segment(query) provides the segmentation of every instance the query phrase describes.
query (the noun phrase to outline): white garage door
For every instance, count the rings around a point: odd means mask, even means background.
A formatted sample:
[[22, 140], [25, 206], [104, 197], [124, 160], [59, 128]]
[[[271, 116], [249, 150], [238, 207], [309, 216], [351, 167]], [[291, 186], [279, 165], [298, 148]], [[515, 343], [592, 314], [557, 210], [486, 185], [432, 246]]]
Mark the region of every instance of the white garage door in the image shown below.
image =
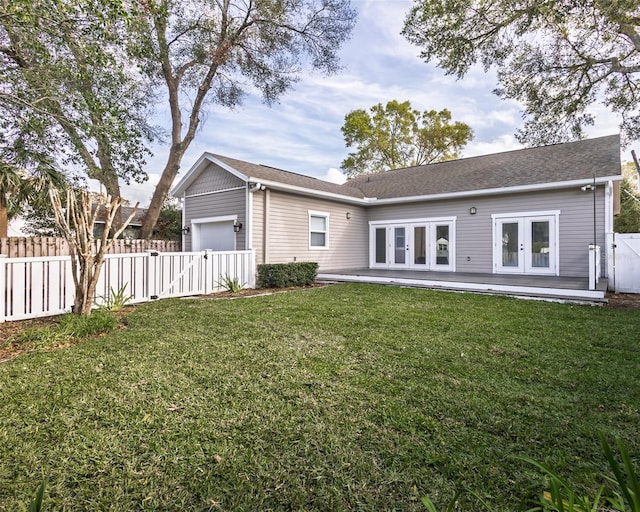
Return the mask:
[[233, 221], [222, 221], [220, 222], [205, 222], [194, 225], [193, 236], [193, 251], [199, 251], [207, 249], [217, 251], [235, 251], [235, 235], [233, 225]]

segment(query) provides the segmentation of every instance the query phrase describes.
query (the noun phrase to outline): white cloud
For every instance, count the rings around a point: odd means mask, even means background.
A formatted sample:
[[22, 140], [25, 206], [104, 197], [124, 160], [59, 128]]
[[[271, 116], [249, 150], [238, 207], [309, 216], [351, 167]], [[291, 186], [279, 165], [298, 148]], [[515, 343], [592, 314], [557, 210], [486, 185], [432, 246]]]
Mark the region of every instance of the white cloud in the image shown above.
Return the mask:
[[514, 150], [523, 148], [524, 146], [517, 141], [513, 135], [507, 134], [500, 135], [493, 139], [488, 141], [474, 142], [470, 143], [465, 151], [465, 156], [477, 156]]
[[[338, 179], [337, 170], [348, 152], [340, 130], [347, 112], [395, 99], [401, 101], [409, 100], [417, 110], [449, 108], [454, 120], [467, 123], [474, 129], [475, 137], [463, 152], [466, 157], [521, 148], [513, 135], [522, 124], [521, 106], [513, 101], [503, 101], [492, 93], [497, 83], [495, 72], [491, 70], [487, 73], [479, 66], [473, 67], [462, 80], [448, 75], [434, 65], [423, 62], [419, 56], [420, 50], [407, 42], [401, 34], [405, 16], [413, 3], [409, 0], [353, 0], [360, 14], [352, 38], [340, 51], [344, 70], [329, 77], [306, 71], [293, 90], [282, 96], [279, 103], [267, 108], [257, 96], [248, 96], [244, 106], [231, 110], [215, 105], [208, 105], [204, 122], [183, 160], [176, 183], [204, 151], [208, 151], [326, 179]], [[154, 148], [157, 155], [148, 162], [147, 170], [151, 176], [146, 184], [123, 187], [125, 196], [131, 200], [147, 204], [166, 160], [166, 145]], [[586, 132], [591, 136], [617, 132], [618, 119], [604, 108], [599, 108], [596, 126]], [[157, 116], [166, 128], [170, 125], [165, 111]]]
[[339, 170], [335, 168], [328, 168], [324, 176], [319, 177], [324, 180], [332, 183], [341, 184], [345, 183], [347, 180], [346, 176]]

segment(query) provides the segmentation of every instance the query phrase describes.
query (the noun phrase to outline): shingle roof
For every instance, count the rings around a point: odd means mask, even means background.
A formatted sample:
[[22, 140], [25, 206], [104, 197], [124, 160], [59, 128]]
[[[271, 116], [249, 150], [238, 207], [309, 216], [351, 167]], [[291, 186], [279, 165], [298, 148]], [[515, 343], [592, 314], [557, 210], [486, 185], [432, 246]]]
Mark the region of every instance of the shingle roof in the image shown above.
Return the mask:
[[[202, 158], [216, 159], [250, 179], [267, 181], [305, 189], [311, 193], [315, 192], [337, 194], [346, 198], [361, 199], [372, 198], [383, 199], [450, 194], [503, 189], [507, 192], [509, 188], [550, 184], [621, 175], [619, 134], [587, 140], [511, 151], [389, 171], [377, 174], [362, 175], [339, 185], [316, 178], [263, 165], [251, 163], [220, 155], [206, 153]], [[193, 167], [177, 186], [174, 193], [187, 185], [203, 167]]]
[[369, 175], [363, 175], [348, 181], [343, 187], [360, 189], [366, 197], [387, 198], [430, 195], [493, 189], [569, 181], [617, 175], [621, 174], [620, 157], [620, 141], [617, 135], [603, 137], [561, 144], [517, 150], [432, 164]]
[[[140, 207], [138, 207], [134, 216], [129, 224], [131, 226], [141, 226], [143, 222], [146, 215], [147, 210]], [[105, 221], [106, 210], [104, 205], [99, 205], [98, 213], [96, 219], [96, 223], [104, 223]], [[133, 207], [127, 206], [121, 206], [121, 215], [124, 220], [130, 215], [133, 210]]]
[[332, 193], [358, 198], [364, 198], [363, 194], [359, 189], [336, 184], [315, 178], [263, 165], [251, 163], [219, 155], [211, 155], [215, 158], [230, 166], [236, 170], [249, 177], [262, 180], [266, 180], [303, 188]]

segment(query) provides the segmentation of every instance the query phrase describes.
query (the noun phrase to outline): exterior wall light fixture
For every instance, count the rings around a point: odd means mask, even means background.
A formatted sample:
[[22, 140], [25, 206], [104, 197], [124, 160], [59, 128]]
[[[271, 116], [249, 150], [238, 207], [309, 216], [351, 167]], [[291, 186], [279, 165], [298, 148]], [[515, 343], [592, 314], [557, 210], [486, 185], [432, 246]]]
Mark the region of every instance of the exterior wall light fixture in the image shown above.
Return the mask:
[[237, 233], [242, 229], [243, 225], [242, 223], [237, 221], [238, 220], [234, 220], [233, 228], [235, 233]]
[[187, 235], [189, 234], [191, 230], [190, 226], [184, 226], [182, 229], [182, 233], [185, 235]]
[[469, 213], [472, 215], [475, 215], [477, 212], [477, 208], [474, 206], [469, 209]]

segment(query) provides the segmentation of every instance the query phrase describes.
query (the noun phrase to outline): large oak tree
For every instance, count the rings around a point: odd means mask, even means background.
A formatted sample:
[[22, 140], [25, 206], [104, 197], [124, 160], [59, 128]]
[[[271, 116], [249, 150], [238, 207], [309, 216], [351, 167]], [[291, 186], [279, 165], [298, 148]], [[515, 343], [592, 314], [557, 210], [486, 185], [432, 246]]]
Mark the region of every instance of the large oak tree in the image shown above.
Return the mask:
[[380, 172], [458, 158], [461, 150], [473, 137], [473, 130], [463, 122], [451, 122], [451, 113], [445, 109], [439, 111], [433, 110], [421, 112], [412, 108], [409, 100], [401, 103], [392, 99], [384, 106], [380, 103], [371, 107], [368, 112], [362, 109], [351, 111], [345, 117], [345, 122], [342, 128], [346, 146], [355, 148], [342, 163], [341, 167], [350, 178], [360, 174]]
[[448, 0], [416, 0], [406, 19], [403, 34], [422, 49], [422, 57], [428, 61], [434, 61], [449, 74], [462, 78], [475, 63], [497, 68], [499, 84], [496, 92], [500, 97], [514, 99], [523, 104], [526, 123], [517, 135], [521, 141], [534, 145], [558, 142], [583, 136], [583, 128], [594, 123], [593, 103], [601, 103], [620, 116], [622, 129], [627, 140], [640, 139], [640, 5], [637, 0], [472, 0], [460, 2]]
[[[147, 123], [149, 94], [142, 74], [135, 71], [135, 63], [125, 52], [133, 15], [124, 0], [0, 0], [0, 151], [3, 161], [18, 164], [28, 172], [34, 168], [52, 164], [81, 172], [101, 182], [110, 196], [120, 198], [120, 182], [142, 181], [147, 178], [143, 168], [148, 151], [145, 145], [152, 133]], [[114, 226], [119, 226], [119, 218], [115, 218]]]
[[103, 183], [110, 197], [120, 198], [120, 181], [145, 180], [144, 164], [149, 142], [156, 132], [147, 123], [149, 107], [168, 106], [171, 122], [167, 130], [167, 159], [155, 190], [141, 231], [144, 238], [150, 237], [164, 201], [179, 170], [184, 155], [202, 124], [207, 101], [229, 107], [238, 106], [247, 93], [260, 94], [268, 104], [273, 103], [299, 79], [305, 67], [332, 74], [339, 69], [337, 51], [349, 36], [356, 18], [348, 0], [143, 0], [135, 2], [117, 0], [0, 0], [0, 144], [10, 150], [28, 138], [36, 154], [57, 155], [62, 165], [71, 164]]
[[202, 123], [205, 100], [231, 107], [237, 106], [248, 92], [258, 92], [268, 104], [273, 103], [300, 78], [302, 69], [306, 66], [328, 73], [338, 71], [338, 49], [349, 36], [355, 21], [355, 12], [350, 7], [349, 0], [243, 0], [238, 2], [226, 0], [146, 0], [140, 28], [140, 48], [145, 64], [144, 70], [164, 86], [171, 117], [169, 152], [160, 180], [155, 190], [142, 227], [142, 238], [149, 238], [171, 185], [179, 170], [182, 159]]

